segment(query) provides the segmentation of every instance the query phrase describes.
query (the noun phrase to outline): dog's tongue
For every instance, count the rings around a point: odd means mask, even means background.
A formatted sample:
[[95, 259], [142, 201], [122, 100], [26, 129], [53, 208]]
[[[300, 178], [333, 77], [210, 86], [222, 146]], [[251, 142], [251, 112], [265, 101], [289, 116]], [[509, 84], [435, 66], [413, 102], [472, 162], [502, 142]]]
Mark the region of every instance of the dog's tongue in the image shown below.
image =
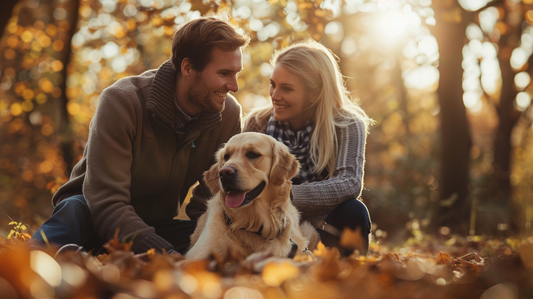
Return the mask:
[[225, 198], [226, 204], [229, 208], [235, 208], [240, 206], [243, 202], [245, 198], [245, 192], [241, 192], [231, 191], [227, 194], [226, 195], [226, 200]]

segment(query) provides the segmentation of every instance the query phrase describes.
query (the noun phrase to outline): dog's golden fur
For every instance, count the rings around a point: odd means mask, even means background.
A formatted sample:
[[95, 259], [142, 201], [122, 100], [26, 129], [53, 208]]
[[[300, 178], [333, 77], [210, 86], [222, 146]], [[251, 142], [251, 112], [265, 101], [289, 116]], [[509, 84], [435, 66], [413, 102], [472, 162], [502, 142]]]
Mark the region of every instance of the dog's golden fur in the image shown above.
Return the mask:
[[[185, 256], [189, 259], [203, 259], [214, 253], [222, 258], [232, 255], [237, 255], [243, 258], [254, 252], [267, 251], [278, 257], [287, 257], [292, 247], [291, 239], [297, 245], [299, 253], [305, 252], [310, 240], [315, 246], [319, 236], [307, 221], [300, 229], [298, 212], [290, 200], [291, 179], [298, 171], [298, 162], [290, 153], [286, 146], [267, 135], [258, 133], [242, 133], [231, 138], [225, 146], [216, 153], [217, 163], [204, 173], [205, 182], [214, 195], [208, 202], [206, 212], [199, 218], [197, 227], [191, 238], [191, 248]], [[263, 182], [265, 186], [261, 193], [247, 204], [242, 204], [237, 207], [232, 207], [231, 200], [225, 198], [232, 188], [241, 190], [248, 194]], [[231, 187], [222, 179], [220, 173], [231, 169]]]

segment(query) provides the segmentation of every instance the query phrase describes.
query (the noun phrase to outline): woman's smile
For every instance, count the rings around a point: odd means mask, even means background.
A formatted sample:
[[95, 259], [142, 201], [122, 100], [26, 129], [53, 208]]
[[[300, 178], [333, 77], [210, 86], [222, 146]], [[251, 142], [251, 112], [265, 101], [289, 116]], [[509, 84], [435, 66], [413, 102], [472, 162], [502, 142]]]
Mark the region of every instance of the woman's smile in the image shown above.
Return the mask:
[[277, 109], [282, 110], [280, 109], [285, 109], [290, 107], [289, 105], [285, 105], [276, 103], [273, 103], [273, 106]]
[[310, 103], [310, 94], [300, 77], [287, 70], [284, 66], [277, 64], [274, 68], [273, 72], [270, 78], [270, 95], [274, 109], [274, 117], [276, 121], [287, 121], [289, 124], [292, 130], [297, 131], [303, 128], [309, 117], [308, 113], [305, 112]]

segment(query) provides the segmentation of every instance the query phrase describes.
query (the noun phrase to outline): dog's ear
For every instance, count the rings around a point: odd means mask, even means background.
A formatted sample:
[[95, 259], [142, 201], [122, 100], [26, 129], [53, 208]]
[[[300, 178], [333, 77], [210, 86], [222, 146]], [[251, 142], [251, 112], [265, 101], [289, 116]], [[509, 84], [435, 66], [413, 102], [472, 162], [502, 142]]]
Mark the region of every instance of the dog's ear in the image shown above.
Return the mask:
[[270, 182], [276, 185], [280, 185], [287, 180], [290, 179], [298, 173], [299, 168], [299, 164], [296, 158], [291, 154], [286, 146], [280, 142], [276, 141], [272, 146], [272, 167], [270, 175]]
[[216, 161], [216, 163], [211, 166], [209, 170], [204, 172], [204, 181], [211, 191], [213, 195], [219, 192], [220, 190], [219, 175], [219, 171], [221, 167], [223, 157], [225, 149], [225, 145], [223, 147], [219, 149], [215, 155]]

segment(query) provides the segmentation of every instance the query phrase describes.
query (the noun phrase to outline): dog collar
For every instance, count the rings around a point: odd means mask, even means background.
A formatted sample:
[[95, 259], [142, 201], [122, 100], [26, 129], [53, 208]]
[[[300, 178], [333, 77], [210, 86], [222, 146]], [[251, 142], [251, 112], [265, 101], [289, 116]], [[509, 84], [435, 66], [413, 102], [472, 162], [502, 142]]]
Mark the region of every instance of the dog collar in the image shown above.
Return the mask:
[[[268, 239], [263, 237], [262, 234], [264, 227], [264, 225], [261, 225], [260, 229], [257, 231], [249, 231], [241, 228], [241, 230], [243, 230], [257, 235], [264, 238], [265, 240], [270, 241], [274, 240], [281, 236], [281, 235], [284, 231], [286, 227], [286, 216], [285, 218], [284, 216], [283, 221], [282, 229], [277, 231], [279, 232], [277, 234], [274, 238]], [[229, 217], [225, 211], [223, 211], [224, 216], [227, 226], [229, 227], [233, 222], [230, 217]]]
[[239, 207], [242, 206], [249, 204], [249, 203], [260, 195], [264, 189], [264, 188], [266, 185], [266, 184], [263, 180], [260, 184], [251, 191], [245, 195], [245, 198], [243, 202]]

